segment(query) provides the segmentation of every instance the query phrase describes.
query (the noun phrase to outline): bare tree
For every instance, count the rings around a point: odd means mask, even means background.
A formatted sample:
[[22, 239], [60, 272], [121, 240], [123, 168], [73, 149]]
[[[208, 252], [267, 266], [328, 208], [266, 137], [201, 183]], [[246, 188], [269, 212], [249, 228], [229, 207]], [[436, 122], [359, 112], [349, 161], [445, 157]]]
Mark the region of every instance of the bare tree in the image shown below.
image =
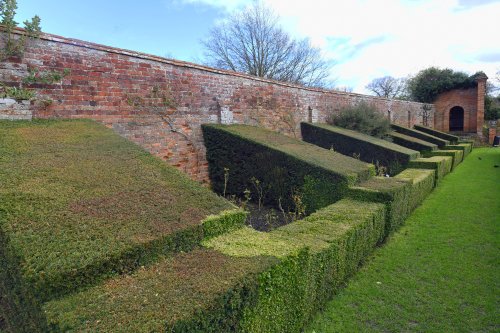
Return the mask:
[[386, 77], [376, 78], [369, 83], [366, 88], [374, 93], [378, 96], [388, 98], [399, 98], [404, 96], [406, 89], [406, 79], [402, 78], [396, 78], [389, 76], [384, 76]]
[[205, 56], [207, 65], [219, 68], [241, 72], [261, 77], [309, 86], [324, 87], [328, 85], [327, 77], [329, 76], [330, 63], [322, 58], [320, 49], [312, 46], [309, 39], [295, 40], [278, 25], [279, 18], [272, 10], [266, 7], [260, 2], [255, 2], [244, 11], [235, 13], [225, 21], [211, 30], [208, 39], [202, 42], [205, 49]]

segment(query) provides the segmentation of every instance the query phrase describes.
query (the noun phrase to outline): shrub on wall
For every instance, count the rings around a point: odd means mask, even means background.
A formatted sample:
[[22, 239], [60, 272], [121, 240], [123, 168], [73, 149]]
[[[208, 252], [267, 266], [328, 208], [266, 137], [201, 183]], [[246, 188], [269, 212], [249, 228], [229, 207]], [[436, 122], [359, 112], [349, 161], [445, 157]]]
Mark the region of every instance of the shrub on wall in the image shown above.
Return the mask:
[[353, 106], [344, 108], [338, 113], [333, 113], [327, 117], [327, 124], [333, 125], [367, 134], [373, 136], [381, 138], [385, 137], [390, 131], [390, 121], [377, 111], [374, 106], [364, 102], [363, 102]]

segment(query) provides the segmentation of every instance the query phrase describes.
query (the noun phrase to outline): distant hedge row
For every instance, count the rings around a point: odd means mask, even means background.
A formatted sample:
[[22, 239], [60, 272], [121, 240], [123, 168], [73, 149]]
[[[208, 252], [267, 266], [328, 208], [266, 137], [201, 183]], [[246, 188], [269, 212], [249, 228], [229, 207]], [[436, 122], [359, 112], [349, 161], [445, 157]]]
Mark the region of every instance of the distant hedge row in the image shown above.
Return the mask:
[[414, 127], [415, 130], [429, 134], [435, 137], [443, 139], [448, 141], [452, 144], [454, 144], [458, 143], [459, 139], [459, 137], [434, 129], [424, 126], [415, 124]]
[[306, 212], [310, 213], [342, 198], [349, 187], [374, 175], [374, 166], [343, 155], [325, 150], [314, 145], [261, 128], [242, 125], [203, 125], [202, 128], [206, 147], [210, 178], [213, 190], [220, 194], [234, 194], [243, 198], [245, 190], [250, 190], [255, 201], [260, 195], [264, 203], [278, 208], [280, 206], [286, 210], [294, 210], [293, 195], [299, 193], [306, 207]]
[[378, 164], [387, 168], [389, 174], [394, 175], [404, 169], [411, 159], [419, 158], [419, 152], [392, 143], [385, 140], [354, 131], [338, 127], [320, 124], [301, 123], [301, 131], [303, 140], [326, 149], [333, 149], [338, 152], [347, 156], [359, 156], [359, 160], [374, 164]]
[[440, 156], [451, 156], [452, 158], [452, 169], [453, 169], [461, 163], [464, 157], [464, 151], [462, 150], [433, 150], [435, 151], [425, 152], [423, 153], [425, 157]]
[[437, 149], [437, 145], [420, 139], [396, 132], [391, 132], [389, 135], [395, 144], [400, 145], [404, 147], [418, 151], [422, 153], [426, 151], [431, 151]]
[[420, 169], [431, 169], [435, 170], [436, 178], [436, 184], [447, 174], [451, 171], [453, 164], [453, 158], [450, 156], [432, 156], [434, 157], [421, 158], [411, 161], [408, 166], [411, 168]]
[[403, 134], [429, 142], [434, 144], [441, 148], [451, 143], [447, 140], [445, 140], [427, 133], [423, 132], [403, 126], [397, 125], [395, 124], [391, 124], [391, 127], [397, 132]]
[[463, 152], [463, 157], [465, 158], [472, 150], [472, 144], [468, 143], [457, 143], [459, 144], [445, 146], [441, 149], [444, 150], [462, 150]]

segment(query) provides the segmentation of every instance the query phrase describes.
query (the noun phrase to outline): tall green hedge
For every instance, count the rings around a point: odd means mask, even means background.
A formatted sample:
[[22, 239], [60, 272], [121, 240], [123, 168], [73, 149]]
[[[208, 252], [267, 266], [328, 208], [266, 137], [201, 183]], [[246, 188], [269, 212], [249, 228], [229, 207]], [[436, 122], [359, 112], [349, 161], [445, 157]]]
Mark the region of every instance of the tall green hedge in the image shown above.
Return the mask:
[[415, 124], [413, 129], [420, 131], [420, 132], [424, 132], [431, 135], [448, 141], [452, 144], [454, 144], [458, 143], [459, 139], [457, 136], [434, 129], [424, 126]]
[[438, 137], [431, 135], [430, 134], [413, 129], [406, 127], [394, 124], [390, 125], [396, 132], [419, 139], [425, 141], [435, 144], [440, 148], [446, 145], [449, 145], [450, 143], [448, 140], [442, 139]]
[[[300, 195], [308, 213], [312, 212], [336, 201], [343, 197], [347, 190], [348, 186], [369, 178], [374, 174], [374, 166], [349, 157], [320, 148], [314, 145], [261, 128], [243, 125], [203, 125], [202, 129], [207, 150], [206, 156], [209, 163], [209, 173], [213, 189], [220, 194], [233, 194], [243, 197], [245, 190], [250, 190], [253, 199], [258, 200], [260, 191], [263, 203], [289, 210], [294, 210], [293, 195]], [[255, 180], [259, 182], [258, 187]]]
[[418, 151], [422, 153], [426, 151], [431, 151], [437, 149], [437, 145], [420, 139], [403, 134], [396, 132], [391, 132], [389, 135], [395, 144], [400, 145], [404, 147]]
[[423, 169], [431, 169], [435, 170], [436, 176], [436, 184], [447, 174], [451, 171], [453, 164], [453, 158], [450, 156], [432, 156], [434, 157], [421, 158], [411, 161], [409, 165], [410, 168]]
[[405, 168], [409, 161], [419, 157], [419, 152], [398, 145], [388, 141], [351, 130], [324, 124], [319, 124], [301, 123], [301, 131], [303, 140], [326, 149], [333, 149], [342, 154], [349, 156], [359, 156], [359, 159], [369, 163], [382, 165], [388, 169], [389, 174], [393, 175], [398, 173]]

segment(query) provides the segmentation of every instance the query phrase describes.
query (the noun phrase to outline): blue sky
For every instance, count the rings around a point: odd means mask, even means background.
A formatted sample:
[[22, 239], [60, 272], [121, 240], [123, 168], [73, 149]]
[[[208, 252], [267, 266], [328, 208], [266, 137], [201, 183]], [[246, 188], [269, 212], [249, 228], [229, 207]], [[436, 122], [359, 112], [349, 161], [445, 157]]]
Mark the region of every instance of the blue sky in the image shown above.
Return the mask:
[[[389, 75], [402, 78], [430, 66], [448, 67], [472, 73], [482, 69], [492, 79], [500, 68], [500, 18], [500, 0], [309, 0], [305, 1], [281, 0], [262, 0], [280, 15], [283, 27], [297, 38], [309, 37], [314, 45], [321, 48], [325, 57], [337, 63], [331, 69], [331, 78], [336, 80], [336, 86], [350, 86], [357, 92], [367, 92], [364, 88], [373, 78]], [[46, 32], [87, 41], [189, 61], [202, 62], [203, 51], [199, 41], [206, 37], [209, 29], [232, 12], [250, 4], [250, 0], [127, 0], [18, 0], [18, 22], [38, 14], [42, 19], [42, 29]]]

